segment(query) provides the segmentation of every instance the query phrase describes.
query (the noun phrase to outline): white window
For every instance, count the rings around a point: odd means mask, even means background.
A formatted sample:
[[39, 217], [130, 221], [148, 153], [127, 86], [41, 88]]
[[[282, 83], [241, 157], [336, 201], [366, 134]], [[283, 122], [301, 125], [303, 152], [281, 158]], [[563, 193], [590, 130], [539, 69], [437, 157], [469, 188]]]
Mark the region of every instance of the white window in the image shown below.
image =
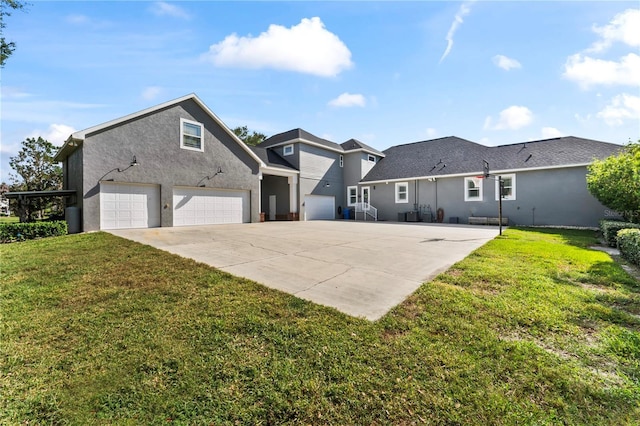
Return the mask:
[[406, 182], [400, 182], [395, 184], [395, 202], [398, 203], [408, 203], [408, 183]]
[[368, 155], [368, 161], [371, 162], [375, 163], [376, 161], [376, 157], [372, 155]]
[[180, 144], [181, 148], [186, 149], [198, 151], [203, 151], [203, 125], [200, 123], [188, 120], [181, 118], [180, 121], [181, 125], [181, 129]]
[[357, 186], [348, 186], [347, 189], [347, 196], [348, 206], [355, 206], [357, 202]]
[[292, 144], [284, 146], [283, 151], [283, 155], [286, 156], [292, 155], [294, 152], [294, 146], [295, 145]]
[[344, 166], [344, 159], [343, 155], [340, 155], [339, 160], [339, 164], [341, 168]]
[[482, 201], [482, 192], [483, 187], [482, 182], [482, 178], [474, 177], [468, 177], [464, 179], [465, 192], [464, 197], [465, 201]]
[[[516, 178], [515, 174], [509, 174], [507, 175], [502, 175], [503, 185], [502, 200], [516, 200]], [[499, 184], [497, 180], [495, 182], [495, 197], [496, 201], [498, 200], [499, 188]]]

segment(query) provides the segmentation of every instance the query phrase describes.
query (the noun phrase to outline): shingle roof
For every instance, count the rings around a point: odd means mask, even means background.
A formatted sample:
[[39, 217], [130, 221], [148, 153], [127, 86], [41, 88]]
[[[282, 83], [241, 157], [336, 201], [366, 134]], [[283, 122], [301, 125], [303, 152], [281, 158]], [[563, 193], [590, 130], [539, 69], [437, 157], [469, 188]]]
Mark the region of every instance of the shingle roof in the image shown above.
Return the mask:
[[336, 143], [318, 137], [300, 128], [299, 128], [280, 133], [272, 136], [268, 138], [259, 145], [262, 147], [268, 147], [299, 139], [307, 140], [325, 146], [334, 150], [343, 151], [342, 147]]
[[341, 146], [345, 151], [356, 150], [361, 149], [381, 156], [385, 156], [382, 152], [375, 149], [356, 139], [349, 139], [349, 140], [341, 144]]
[[283, 158], [276, 152], [261, 146], [250, 146], [250, 148], [267, 166], [272, 167], [282, 168], [290, 170], [297, 170], [296, 168]]
[[479, 173], [483, 170], [483, 160], [489, 161], [491, 171], [554, 167], [566, 165], [589, 164], [596, 158], [601, 159], [616, 153], [623, 149], [620, 145], [569, 136], [565, 137], [515, 144], [490, 147], [452, 136], [437, 139], [395, 146], [384, 151], [385, 155], [363, 179], [363, 181], [389, 180], [407, 178]]

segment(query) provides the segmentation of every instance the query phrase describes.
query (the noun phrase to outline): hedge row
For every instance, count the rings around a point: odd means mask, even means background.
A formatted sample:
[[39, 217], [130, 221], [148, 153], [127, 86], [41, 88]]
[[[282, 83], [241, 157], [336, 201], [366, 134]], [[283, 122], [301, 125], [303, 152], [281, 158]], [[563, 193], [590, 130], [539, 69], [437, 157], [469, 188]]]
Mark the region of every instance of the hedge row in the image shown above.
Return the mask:
[[65, 235], [68, 233], [67, 224], [65, 221], [53, 221], [49, 222], [12, 223], [4, 223], [0, 224], [0, 243], [8, 243], [22, 241], [39, 238]]
[[617, 247], [617, 239], [618, 231], [625, 229], [640, 229], [640, 224], [636, 223], [617, 221], [601, 221], [600, 226], [603, 236], [608, 245], [612, 247]]
[[640, 229], [623, 229], [618, 232], [618, 245], [621, 255], [626, 259], [635, 265], [640, 266]]

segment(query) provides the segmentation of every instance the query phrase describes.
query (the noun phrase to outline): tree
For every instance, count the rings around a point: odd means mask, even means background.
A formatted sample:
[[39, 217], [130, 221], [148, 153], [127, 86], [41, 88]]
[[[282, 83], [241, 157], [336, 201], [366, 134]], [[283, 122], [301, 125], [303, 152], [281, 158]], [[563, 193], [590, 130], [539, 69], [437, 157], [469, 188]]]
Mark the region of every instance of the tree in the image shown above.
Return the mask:
[[248, 145], [252, 146], [256, 146], [262, 142], [266, 139], [266, 135], [253, 131], [250, 135], [247, 126], [243, 126], [241, 127], [237, 127], [233, 129], [233, 132], [243, 141]]
[[587, 175], [587, 186], [590, 192], [604, 205], [621, 213], [626, 220], [640, 223], [640, 141], [629, 144], [620, 154], [611, 156], [603, 160], [595, 160], [589, 167], [589, 171]]
[[[5, 17], [11, 15], [11, 10], [18, 10], [23, 8], [25, 4], [20, 2], [16, 0], [0, 0], [0, 33], [3, 33], [3, 31], [6, 26], [5, 21]], [[6, 42], [4, 35], [0, 39], [0, 67], [4, 67], [6, 59], [12, 54], [15, 49], [15, 42]]]
[[[11, 157], [9, 163], [16, 174], [9, 175], [13, 182], [11, 192], [22, 191], [41, 191], [58, 190], [62, 188], [62, 169], [52, 160], [58, 148], [44, 138], [28, 138], [22, 142], [22, 148], [15, 157]], [[53, 206], [60, 207], [49, 198], [39, 198], [27, 203], [20, 203], [13, 208], [20, 216], [21, 221], [30, 221], [35, 219], [35, 214], [39, 213], [41, 219], [45, 211]]]

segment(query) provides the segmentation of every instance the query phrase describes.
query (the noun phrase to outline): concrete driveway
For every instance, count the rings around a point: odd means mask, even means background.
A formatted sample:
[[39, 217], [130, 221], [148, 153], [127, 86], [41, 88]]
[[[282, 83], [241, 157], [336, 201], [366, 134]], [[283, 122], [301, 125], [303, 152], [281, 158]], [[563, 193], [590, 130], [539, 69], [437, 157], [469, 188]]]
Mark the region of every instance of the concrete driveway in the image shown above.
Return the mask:
[[498, 228], [477, 226], [338, 221], [310, 221], [306, 222], [282, 222], [123, 230], [109, 231], [113, 234], [208, 264], [237, 276], [248, 278], [268, 286], [320, 304], [330, 306], [350, 315], [376, 320], [412, 293], [424, 282], [429, 280], [496, 236]]

